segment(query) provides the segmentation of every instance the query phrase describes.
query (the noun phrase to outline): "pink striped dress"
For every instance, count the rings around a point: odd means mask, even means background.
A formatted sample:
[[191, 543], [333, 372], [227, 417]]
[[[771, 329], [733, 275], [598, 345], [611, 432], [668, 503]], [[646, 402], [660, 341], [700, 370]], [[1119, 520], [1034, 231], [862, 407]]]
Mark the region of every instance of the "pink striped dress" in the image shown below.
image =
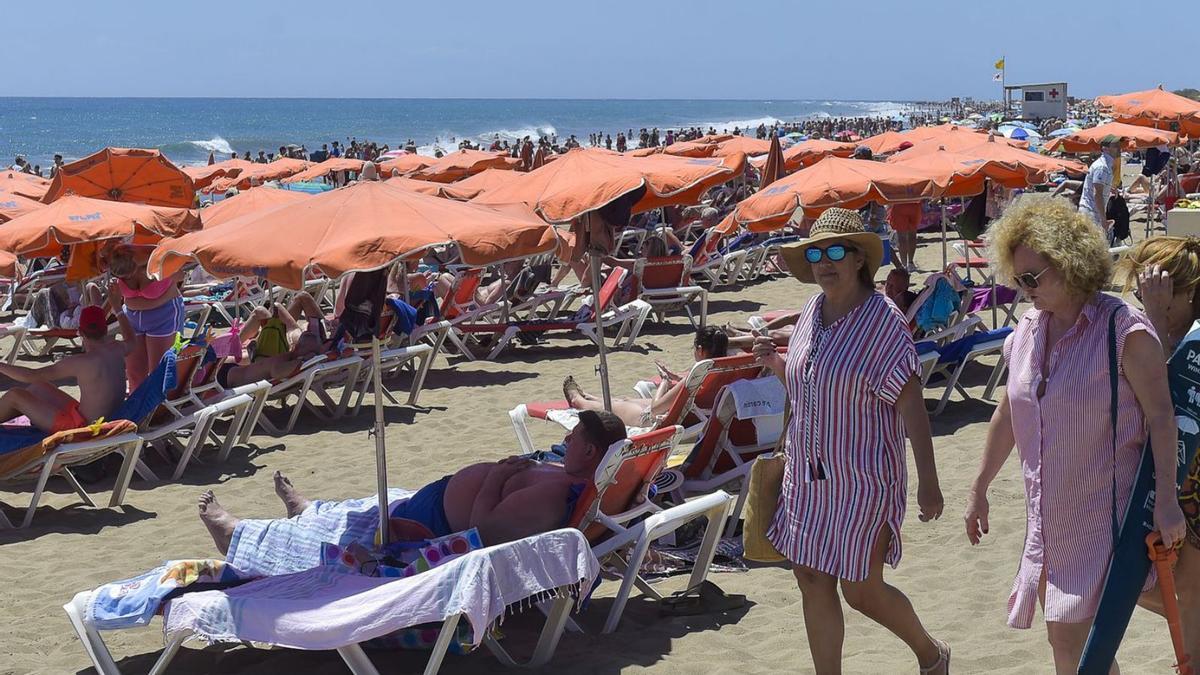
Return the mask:
[[906, 505], [905, 431], [895, 403], [905, 383], [917, 372], [916, 352], [903, 314], [881, 294], [875, 293], [856, 309], [827, 327], [821, 324], [822, 293], [808, 302], [799, 318], [788, 348], [785, 379], [791, 407], [786, 448], [788, 458], [778, 507], [768, 537], [779, 551], [794, 563], [847, 580], [860, 581], [868, 578], [871, 549], [882, 527], [890, 527], [894, 535], [885, 560], [894, 567], [901, 557], [900, 529]]
[[[1027, 519], [1024, 549], [1008, 603], [1008, 625], [1017, 628], [1029, 628], [1038, 602], [1040, 579], [1046, 577], [1044, 616], [1046, 621], [1074, 623], [1089, 621], [1095, 614], [1113, 546], [1112, 524], [1114, 481], [1117, 499], [1116, 514], [1124, 514], [1148, 431], [1140, 405], [1123, 373], [1123, 347], [1130, 332], [1145, 331], [1157, 337], [1146, 315], [1117, 298], [1099, 293], [1085, 305], [1077, 321], [1051, 349], [1043, 396], [1038, 397], [1049, 315], [1033, 308], [1026, 312], [1004, 346], [1004, 356], [1009, 366], [1007, 393], [1026, 492]], [[1119, 377], [1116, 456], [1113, 452], [1108, 355], [1108, 322], [1115, 308], [1118, 312], [1116, 326]]]

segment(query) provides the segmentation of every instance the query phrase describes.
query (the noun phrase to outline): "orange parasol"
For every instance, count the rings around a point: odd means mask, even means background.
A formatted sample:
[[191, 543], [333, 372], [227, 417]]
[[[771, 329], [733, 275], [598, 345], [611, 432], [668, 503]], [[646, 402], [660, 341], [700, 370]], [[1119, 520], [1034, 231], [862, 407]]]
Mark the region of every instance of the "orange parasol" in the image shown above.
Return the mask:
[[319, 163], [314, 164], [299, 172], [283, 178], [282, 182], [287, 183], [317, 180], [335, 172], [346, 171], [361, 173], [363, 169], [364, 161], [355, 159], [339, 158], [331, 158]]
[[[811, 139], [795, 144], [783, 151], [784, 171], [790, 173], [814, 164], [825, 156], [831, 155], [841, 157], [850, 157], [857, 146], [853, 143], [847, 143], [822, 139]], [[765, 158], [750, 159], [752, 165], [761, 169], [765, 163]]]
[[662, 147], [648, 147], [646, 148], [641, 148], [623, 153], [627, 156], [636, 157], [646, 157], [662, 153], [663, 149]]
[[1066, 171], [1077, 173], [1086, 172], [1087, 167], [1076, 161], [1050, 157], [1015, 147], [997, 140], [995, 135], [986, 135], [970, 146], [948, 147], [931, 143], [922, 143], [893, 155], [887, 161], [895, 163], [905, 163], [918, 157], [947, 151], [977, 160], [1022, 167], [1029, 175], [1032, 183], [1044, 182], [1044, 174]]
[[[905, 142], [915, 146], [931, 142], [934, 148], [941, 146], [949, 150], [955, 151], [983, 141], [987, 134], [979, 130], [971, 129], [950, 124], [927, 127], [920, 127], [900, 132], [888, 131], [863, 140], [859, 145], [869, 148], [875, 155], [896, 153]], [[1015, 147], [1027, 147], [1027, 142], [1004, 138], [999, 141]]]
[[1096, 104], [1111, 111], [1118, 122], [1180, 132], [1191, 138], [1200, 137], [1200, 102], [1166, 91], [1160, 85], [1154, 89], [1119, 95], [1100, 96], [1096, 98]]
[[222, 200], [200, 210], [200, 216], [205, 229], [217, 226], [246, 214], [259, 212], [302, 201], [310, 197], [308, 193], [290, 190], [270, 188], [264, 188], [245, 191]]
[[476, 197], [471, 202], [492, 205], [518, 203], [529, 205], [550, 222], [568, 222], [645, 186], [645, 193], [634, 205], [633, 212], [641, 212], [667, 205], [694, 204], [706, 190], [741, 174], [744, 164], [740, 158], [686, 158], [660, 154], [647, 157], [631, 157], [618, 154], [579, 148], [571, 150], [557, 160]]
[[256, 183], [260, 184], [270, 181], [283, 179], [305, 170], [310, 166], [308, 162], [291, 158], [278, 158], [269, 163], [252, 163], [250, 167], [244, 170], [235, 177], [220, 178], [212, 182], [203, 192], [207, 193], [228, 191], [231, 187], [241, 190], [247, 190]]
[[436, 244], [457, 243], [464, 264], [481, 265], [555, 250], [558, 242], [550, 226], [525, 209], [492, 209], [415, 193], [394, 185], [395, 181], [367, 181], [311, 197], [297, 203], [241, 216], [217, 227], [162, 241], [151, 256], [148, 267], [151, 274], [164, 279], [194, 259], [216, 276], [258, 276], [293, 289], [301, 287], [309, 270], [317, 269], [334, 279], [348, 272], [378, 269]]
[[483, 171], [488, 168], [513, 169], [519, 161], [504, 154], [475, 150], [461, 150], [444, 156], [425, 168], [413, 173], [414, 178], [441, 183], [449, 183]]
[[157, 150], [108, 147], [82, 159], [64, 165], [52, 180], [43, 201], [50, 203], [70, 193], [85, 197], [158, 206], [187, 208], [193, 205], [195, 198], [195, 187], [191, 178], [168, 160]]
[[769, 146], [769, 150], [765, 161], [761, 171], [760, 189], [772, 183], [781, 178], [785, 175], [784, 168], [784, 159], [778, 136], [772, 136]]
[[398, 171], [402, 175], [423, 169], [434, 163], [434, 158], [412, 153], [407, 153], [376, 163], [381, 177], [386, 179], [392, 176], [393, 171]]
[[902, 152], [890, 158], [887, 163], [908, 168], [935, 178], [938, 183], [946, 186], [941, 195], [945, 197], [961, 197], [979, 194], [984, 190], [985, 180], [990, 179], [1007, 188], [1025, 188], [1032, 184], [1044, 182], [1044, 174], [1017, 164], [979, 158], [968, 153], [955, 152], [940, 148], [932, 151], [913, 154]]
[[1111, 122], [1074, 133], [1054, 140], [1046, 145], [1047, 149], [1053, 151], [1059, 150], [1069, 153], [1090, 153], [1099, 152], [1101, 139], [1109, 135], [1114, 135], [1123, 139], [1122, 148], [1129, 151], [1163, 145], [1175, 145], [1179, 143], [1179, 135], [1173, 132], [1117, 122]]
[[[508, 184], [521, 175], [519, 172], [497, 169], [488, 169], [480, 173], [448, 185], [441, 186], [441, 196], [464, 201], [472, 199], [489, 190]], [[538, 158], [535, 154], [535, 165]]]
[[200, 220], [194, 210], [119, 202], [68, 195], [38, 210], [15, 219], [0, 226], [0, 249], [17, 255], [32, 256], [54, 253], [63, 246], [111, 239], [130, 238], [136, 243], [153, 243], [166, 236], [177, 235], [200, 228]]
[[16, 171], [7, 170], [0, 173], [0, 190], [31, 199], [41, 200], [45, 196], [51, 181], [41, 177]]
[[748, 226], [751, 231], [765, 232], [781, 227], [801, 208], [810, 214], [831, 207], [858, 208], [872, 201], [881, 203], [915, 201], [938, 197], [945, 186], [928, 174], [905, 167], [881, 162], [830, 157], [826, 157], [814, 165], [783, 178], [738, 204], [732, 216], [714, 228], [722, 235], [732, 233], [739, 224]]
[[20, 271], [16, 256], [6, 251], [0, 251], [0, 278], [9, 279], [16, 279]]
[[414, 192], [427, 195], [441, 197], [446, 197], [446, 189], [450, 186], [443, 184], [403, 177], [396, 177], [386, 180], [392, 185], [398, 187]]
[[711, 156], [721, 157], [734, 155], [738, 153], [749, 156], [766, 155], [771, 149], [773, 141], [778, 142], [776, 137], [770, 140], [752, 138], [738, 135], [724, 141], [717, 142]]
[[0, 189], [0, 224], [31, 212], [45, 208], [45, 204], [39, 201]]
[[246, 160], [235, 158], [203, 166], [182, 167], [183, 172], [192, 178], [196, 190], [202, 190], [208, 186], [217, 179], [225, 177], [236, 177], [243, 171], [253, 168], [255, 164]]

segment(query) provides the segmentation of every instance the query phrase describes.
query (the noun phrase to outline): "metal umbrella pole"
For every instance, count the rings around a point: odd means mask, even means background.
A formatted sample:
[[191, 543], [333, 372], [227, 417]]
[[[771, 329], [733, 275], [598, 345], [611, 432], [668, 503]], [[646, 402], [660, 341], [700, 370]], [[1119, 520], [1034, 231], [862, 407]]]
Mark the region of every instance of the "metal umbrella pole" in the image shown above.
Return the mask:
[[[593, 295], [592, 300], [597, 328], [597, 344], [599, 348], [599, 359], [598, 370], [601, 380], [603, 399], [605, 410], [612, 412], [612, 407], [607, 360], [605, 338], [600, 319], [600, 310], [598, 306], [601, 283], [601, 261], [599, 253], [590, 250], [589, 254], [590, 272]], [[588, 215], [590, 227], [591, 214]]]
[[372, 374], [374, 394], [375, 422], [373, 432], [375, 440], [379, 518], [379, 536], [382, 547], [389, 543], [388, 512], [388, 490], [386, 460], [386, 445], [383, 401], [382, 397], [381, 352], [380, 342], [377, 335], [372, 335]]
[[948, 268], [948, 233], [947, 210], [945, 199], [941, 200], [941, 232], [942, 266], [941, 268], [943, 272]]

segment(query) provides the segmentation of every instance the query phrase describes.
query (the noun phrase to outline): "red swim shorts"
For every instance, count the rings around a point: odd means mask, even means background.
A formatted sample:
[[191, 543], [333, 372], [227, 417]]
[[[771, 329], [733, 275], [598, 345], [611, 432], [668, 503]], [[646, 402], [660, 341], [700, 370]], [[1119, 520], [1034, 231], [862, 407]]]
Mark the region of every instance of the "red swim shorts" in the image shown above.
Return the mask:
[[888, 218], [889, 224], [893, 230], [900, 232], [916, 232], [922, 217], [922, 208], [920, 203], [899, 203], [891, 206]]
[[86, 427], [88, 423], [86, 419], [81, 413], [79, 407], [79, 403], [75, 401], [71, 401], [70, 403], [59, 410], [54, 419], [52, 432], [54, 433]]

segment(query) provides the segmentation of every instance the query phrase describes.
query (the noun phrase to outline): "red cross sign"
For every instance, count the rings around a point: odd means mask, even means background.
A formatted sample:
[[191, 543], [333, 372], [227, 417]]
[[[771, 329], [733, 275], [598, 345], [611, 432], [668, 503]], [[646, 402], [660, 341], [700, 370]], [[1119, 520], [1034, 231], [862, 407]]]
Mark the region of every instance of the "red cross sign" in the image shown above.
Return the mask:
[[1059, 93], [1057, 89], [1056, 88], [1052, 88], [1048, 93], [1052, 99], [1056, 99], [1058, 97]]

